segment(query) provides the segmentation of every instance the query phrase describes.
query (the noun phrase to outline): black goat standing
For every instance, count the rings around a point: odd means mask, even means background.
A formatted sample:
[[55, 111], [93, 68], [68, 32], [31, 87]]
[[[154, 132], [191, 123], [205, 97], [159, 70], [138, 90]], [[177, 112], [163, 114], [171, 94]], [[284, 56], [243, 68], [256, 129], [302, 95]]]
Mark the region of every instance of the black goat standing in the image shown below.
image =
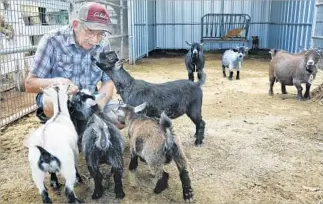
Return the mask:
[[124, 103], [134, 106], [137, 106], [145, 102], [147, 103], [146, 112], [146, 116], [159, 118], [163, 110], [171, 119], [177, 118], [184, 114], [186, 114], [194, 123], [196, 127], [195, 140], [195, 145], [202, 144], [204, 137], [205, 123], [201, 116], [203, 93], [201, 87], [204, 81], [199, 81], [196, 83], [185, 79], [172, 81], [158, 84], [147, 82], [143, 80], [136, 80], [125, 70], [119, 60], [117, 54], [113, 51], [108, 52], [102, 52], [99, 56], [99, 62], [96, 63], [98, 67], [104, 71], [111, 78], [115, 85], [118, 93], [121, 97]]
[[190, 47], [190, 49], [188, 53], [186, 54], [185, 61], [186, 68], [188, 72], [188, 76], [189, 80], [194, 81], [194, 72], [197, 72], [199, 82], [200, 81], [204, 81], [205, 83], [205, 75], [203, 71], [205, 62], [205, 59], [203, 51], [203, 46], [202, 48], [203, 43], [198, 43], [196, 42], [192, 44], [192, 43], [185, 41]]

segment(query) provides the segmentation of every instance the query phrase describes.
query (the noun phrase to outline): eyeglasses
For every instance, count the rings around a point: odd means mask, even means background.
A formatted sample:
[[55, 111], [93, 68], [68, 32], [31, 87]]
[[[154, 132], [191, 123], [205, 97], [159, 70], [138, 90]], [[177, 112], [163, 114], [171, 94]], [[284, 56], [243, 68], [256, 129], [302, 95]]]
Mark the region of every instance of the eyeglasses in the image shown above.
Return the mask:
[[86, 36], [92, 38], [96, 36], [100, 39], [107, 37], [107, 32], [105, 31], [99, 31], [91, 30], [88, 28], [82, 23], [82, 26], [84, 29]]

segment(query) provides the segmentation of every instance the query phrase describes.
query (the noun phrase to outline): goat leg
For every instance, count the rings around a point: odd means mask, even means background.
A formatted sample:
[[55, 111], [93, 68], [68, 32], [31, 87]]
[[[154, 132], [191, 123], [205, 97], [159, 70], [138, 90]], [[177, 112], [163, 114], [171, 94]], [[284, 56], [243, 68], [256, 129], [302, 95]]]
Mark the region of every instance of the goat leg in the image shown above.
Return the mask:
[[204, 137], [205, 125], [205, 121], [201, 119], [197, 128], [198, 128], [197, 130], [197, 134], [194, 136], [196, 136], [195, 145], [201, 145], [203, 141]]
[[239, 70], [237, 71], [236, 80], [239, 80], [240, 78], [239, 73], [240, 75], [240, 71]]
[[297, 95], [296, 99], [300, 101], [304, 100], [303, 99], [302, 91], [303, 89], [300, 83], [298, 82], [294, 82], [294, 84], [297, 90]]
[[138, 166], [138, 156], [137, 155], [133, 155], [132, 157], [131, 155], [131, 160], [129, 166], [129, 170], [131, 171], [135, 171]]
[[103, 177], [100, 171], [98, 166], [97, 165], [93, 166], [92, 165], [88, 165], [88, 168], [90, 173], [94, 180], [95, 186], [94, 191], [92, 195], [92, 199], [97, 199], [101, 197], [102, 197], [103, 193], [103, 188], [102, 181]]
[[223, 77], [226, 77], [226, 75], [225, 68], [226, 68], [223, 64], [222, 66], [223, 72]]
[[190, 81], [194, 81], [194, 74], [191, 70], [188, 74], [188, 77]]
[[45, 189], [41, 192], [41, 195], [43, 203], [52, 203], [52, 201], [49, 196], [48, 193], [47, 189], [46, 188], [46, 187], [44, 187]]
[[307, 100], [311, 99], [310, 92], [310, 90], [311, 84], [307, 82], [306, 85], [306, 90], [304, 95], [304, 99]]
[[121, 199], [125, 197], [125, 192], [124, 194], [122, 180], [123, 170], [122, 168], [118, 168], [112, 167], [112, 171], [114, 174], [115, 189], [114, 189], [116, 196], [116, 198]]
[[269, 80], [270, 82], [269, 95], [272, 96], [274, 95], [273, 91], [273, 87], [276, 80], [276, 77], [270, 77]]
[[228, 78], [230, 80], [232, 80], [233, 76], [233, 71], [230, 70], [230, 74]]
[[154, 193], [157, 194], [161, 193], [164, 190], [168, 187], [168, 184], [169, 174], [164, 171], [162, 171], [162, 167], [160, 166], [156, 166], [155, 168], [154, 166], [155, 177], [158, 178], [159, 178], [154, 189]]
[[281, 83], [281, 90], [282, 94], [287, 94], [286, 87], [287, 86], [283, 83]]
[[172, 156], [179, 172], [180, 177], [182, 185], [183, 193], [183, 199], [186, 201], [192, 201], [193, 199], [193, 191], [191, 186], [191, 182], [187, 171], [187, 159], [185, 155], [181, 145], [177, 143], [175, 143], [172, 148]]
[[183, 169], [180, 173], [180, 178], [182, 183], [183, 195], [183, 199], [186, 201], [192, 201], [193, 199], [193, 190], [191, 186], [191, 183], [187, 170]]
[[58, 181], [58, 179], [56, 173], [50, 173], [51, 177], [50, 175], [50, 185], [54, 190], [57, 194], [58, 195], [62, 194], [60, 192], [60, 190], [61, 185]]

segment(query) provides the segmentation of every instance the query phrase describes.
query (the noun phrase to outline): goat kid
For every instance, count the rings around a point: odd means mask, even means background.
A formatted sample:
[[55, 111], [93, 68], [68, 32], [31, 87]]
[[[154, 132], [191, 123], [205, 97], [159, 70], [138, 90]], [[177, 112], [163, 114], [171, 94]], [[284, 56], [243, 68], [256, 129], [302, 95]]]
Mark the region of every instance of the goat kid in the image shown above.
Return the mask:
[[189, 80], [194, 81], [194, 72], [197, 72], [198, 78], [198, 79], [201, 83], [199, 84], [203, 85], [203, 82], [204, 84], [206, 79], [206, 75], [203, 71], [205, 63], [205, 59], [203, 51], [203, 43], [196, 43], [198, 42], [192, 43], [185, 41], [188, 46], [190, 46], [190, 50], [189, 51], [186, 55], [185, 59], [185, 63], [188, 74], [188, 76]]
[[122, 178], [123, 172], [123, 161], [124, 139], [119, 129], [113, 125], [113, 121], [100, 109], [97, 102], [105, 95], [103, 94], [92, 95], [88, 90], [83, 90], [73, 95], [71, 99], [71, 105], [73, 108], [73, 117], [79, 120], [87, 121], [84, 133], [82, 133], [82, 146], [89, 172], [94, 179], [95, 187], [92, 195], [92, 199], [97, 199], [103, 196], [103, 188], [102, 181], [103, 177], [100, 171], [100, 164], [107, 164], [112, 166], [111, 171], [114, 176], [116, 198], [122, 198], [126, 195], [123, 190]]
[[46, 123], [30, 134], [26, 141], [26, 145], [29, 149], [28, 158], [32, 172], [32, 177], [41, 195], [43, 203], [50, 203], [52, 202], [48, 194], [47, 189], [44, 184], [45, 172], [49, 172], [51, 175], [51, 185], [55, 190], [59, 190], [60, 185], [57, 179], [56, 172], [59, 172], [65, 178], [65, 193], [68, 203], [73, 203], [80, 202], [76, 197], [74, 191], [74, 185], [77, 179], [80, 183], [82, 180], [77, 170], [77, 166], [79, 153], [77, 144], [78, 136], [74, 126], [71, 120], [67, 105], [68, 97], [67, 93], [69, 85], [63, 84], [55, 84], [57, 85], [52, 85], [44, 89], [44, 97], [49, 97], [53, 102], [54, 116], [46, 122]]
[[240, 78], [240, 71], [242, 67], [242, 63], [245, 56], [249, 49], [250, 48], [242, 46], [238, 46], [234, 49], [230, 49], [225, 51], [222, 57], [222, 61], [223, 77], [226, 77], [226, 73], [224, 69], [229, 68], [230, 75], [229, 75], [228, 79], [231, 80], [232, 80], [233, 74], [233, 69], [235, 69], [237, 70], [236, 75], [236, 80], [239, 80]]
[[[269, 65], [269, 80], [270, 82], [269, 95], [273, 95], [273, 86], [275, 82], [279, 81], [281, 84], [282, 94], [287, 94], [286, 86], [290, 86], [294, 85], [297, 90], [297, 95], [296, 99], [299, 100], [310, 99], [310, 88], [313, 80], [315, 79], [317, 71], [317, 65], [322, 55], [321, 50], [314, 49], [310, 49], [296, 54], [291, 54], [284, 51], [280, 51], [275, 54]], [[306, 83], [306, 90], [303, 97], [302, 90], [303, 90], [301, 83]]]
[[203, 93], [199, 82], [195, 83], [188, 80], [179, 80], [156, 84], [147, 82], [143, 80], [136, 80], [123, 68], [122, 64], [119, 60], [117, 54], [113, 51], [109, 52], [104, 52], [100, 53], [99, 62], [96, 63], [98, 67], [102, 69], [112, 80], [116, 86], [117, 92], [125, 103], [134, 106], [140, 105], [144, 102], [147, 102], [146, 114], [150, 117], [160, 117], [162, 111], [165, 111], [168, 116], [172, 119], [179, 117], [185, 114], [194, 122], [196, 128], [195, 137], [195, 145], [202, 144], [204, 137], [205, 123], [201, 116]]
[[182, 184], [183, 194], [183, 199], [186, 201], [193, 201], [193, 192], [187, 169], [187, 160], [180, 142], [178, 138], [174, 134], [172, 123], [170, 119], [163, 111], [159, 120], [155, 118], [151, 118], [143, 114], [139, 114], [140, 111], [144, 110], [147, 104], [145, 103], [135, 107], [127, 104], [120, 105], [116, 111], [116, 114], [120, 122], [125, 123], [128, 128], [129, 142], [131, 158], [129, 169], [134, 174], [138, 164], [138, 157], [146, 162], [155, 176], [155, 180], [156, 184], [154, 189], [154, 193], [158, 194], [168, 187], [168, 182], [169, 174], [163, 171], [163, 166], [171, 162], [172, 158], [174, 160], [177, 166]]

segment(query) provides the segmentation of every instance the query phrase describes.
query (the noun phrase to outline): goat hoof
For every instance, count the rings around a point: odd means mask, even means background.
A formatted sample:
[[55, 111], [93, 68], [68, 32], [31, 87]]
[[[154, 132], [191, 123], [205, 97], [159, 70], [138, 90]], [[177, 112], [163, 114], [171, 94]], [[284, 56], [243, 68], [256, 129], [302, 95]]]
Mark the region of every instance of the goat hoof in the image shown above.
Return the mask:
[[103, 189], [101, 189], [99, 190], [95, 189], [92, 195], [92, 199], [97, 199], [102, 197], [103, 193]]
[[201, 145], [202, 144], [202, 140], [196, 139], [195, 142], [196, 147], [197, 145]]
[[298, 96], [297, 95], [296, 100], [300, 101], [304, 101], [304, 98], [300, 96]]
[[168, 187], [168, 184], [169, 174], [165, 172], [163, 172], [163, 175], [161, 179], [159, 179], [154, 190], [154, 193], [157, 194], [161, 193], [164, 190]]
[[228, 77], [228, 80], [232, 80], [232, 76], [231, 78], [229, 77]]
[[240, 78], [236, 78], [236, 80], [240, 80]]
[[43, 203], [52, 203], [52, 200], [48, 197], [47, 197], [43, 199]]
[[193, 201], [193, 191], [191, 187], [192, 186], [185, 186], [187, 187], [183, 187], [183, 196], [184, 200], [189, 202]]
[[85, 202], [76, 198], [76, 202], [74, 203], [83, 203]]
[[123, 190], [119, 192], [116, 192], [116, 198], [119, 199], [123, 199], [125, 197], [125, 193], [123, 191]]

